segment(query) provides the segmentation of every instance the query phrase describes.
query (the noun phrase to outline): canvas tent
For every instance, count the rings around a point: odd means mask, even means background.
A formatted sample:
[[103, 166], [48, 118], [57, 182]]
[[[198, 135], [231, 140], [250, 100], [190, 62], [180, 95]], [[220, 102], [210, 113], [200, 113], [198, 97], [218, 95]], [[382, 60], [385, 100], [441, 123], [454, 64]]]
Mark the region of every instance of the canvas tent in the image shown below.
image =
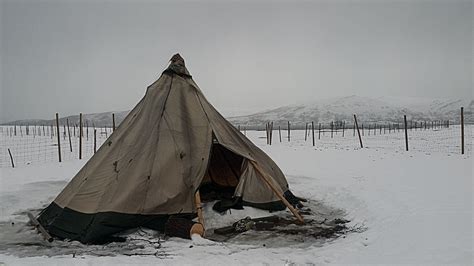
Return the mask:
[[283, 193], [288, 190], [288, 184], [283, 173], [273, 161], [232, 125], [208, 102], [186, 68], [183, 60], [178, 54], [173, 57], [169, 66], [162, 74], [160, 78], [148, 87], [145, 95], [120, 125], [49, 206], [40, 213], [38, 220], [53, 236], [89, 243], [97, 241], [104, 237], [123, 230], [141, 226], [163, 231], [164, 222], [172, 215], [191, 218], [196, 216], [196, 209], [194, 199], [195, 192], [204, 184], [213, 184], [215, 189], [230, 189], [233, 193], [233, 199], [240, 199], [241, 204], [272, 210], [280, 210], [285, 208], [280, 199], [264, 182], [255, 168], [256, 164], [270, 178], [272, 183]]

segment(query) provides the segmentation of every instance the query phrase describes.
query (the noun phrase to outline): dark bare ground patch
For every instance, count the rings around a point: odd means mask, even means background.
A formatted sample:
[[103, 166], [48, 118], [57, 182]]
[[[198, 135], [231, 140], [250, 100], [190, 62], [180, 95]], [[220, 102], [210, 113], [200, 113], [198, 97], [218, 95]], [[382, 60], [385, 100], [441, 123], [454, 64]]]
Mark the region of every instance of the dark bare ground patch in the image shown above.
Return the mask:
[[[156, 231], [141, 228], [130, 230], [114, 236], [122, 240], [99, 245], [86, 245], [76, 241], [64, 241], [56, 240], [50, 243], [44, 240], [28, 222], [26, 211], [17, 211], [12, 221], [0, 221], [0, 253], [21, 257], [48, 256], [70, 256], [74, 257], [89, 256], [103, 256], [132, 255], [153, 256], [164, 259], [174, 258], [173, 251], [166, 248], [166, 241], [175, 241]], [[238, 245], [251, 245], [255, 247], [288, 247], [303, 248], [307, 246], [323, 246], [329, 242], [353, 232], [360, 232], [366, 229], [361, 226], [351, 226], [345, 218], [345, 211], [329, 207], [319, 202], [314, 202], [307, 205], [313, 210], [301, 211], [306, 221], [305, 225], [298, 225], [290, 213], [285, 212], [265, 218], [255, 219], [255, 227], [247, 231], [240, 233], [215, 234], [211, 229], [205, 237], [216, 242], [226, 243]], [[28, 212], [38, 213], [40, 209], [32, 209]]]

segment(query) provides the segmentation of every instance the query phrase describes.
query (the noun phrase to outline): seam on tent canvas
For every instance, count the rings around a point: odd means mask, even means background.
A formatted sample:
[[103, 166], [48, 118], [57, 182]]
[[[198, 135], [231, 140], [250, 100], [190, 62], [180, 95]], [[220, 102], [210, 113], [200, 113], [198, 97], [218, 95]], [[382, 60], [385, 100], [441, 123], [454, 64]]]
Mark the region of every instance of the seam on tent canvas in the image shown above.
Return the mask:
[[212, 150], [212, 148], [214, 144], [212, 142], [212, 136], [215, 135], [214, 132], [213, 128], [212, 128], [210, 120], [207, 113], [204, 108], [201, 100], [198, 93], [198, 88], [196, 88], [193, 84], [189, 84], [196, 90], [194, 90], [196, 97], [197, 98], [204, 113], [208, 122], [209, 126], [211, 130], [211, 143], [209, 146], [209, 150], [207, 155], [208, 157], [207, 165], [206, 166], [206, 170], [204, 171], [202, 176], [200, 177], [199, 178], [200, 181], [195, 190], [195, 192], [198, 190], [201, 184], [202, 180], [207, 172], [209, 172], [210, 175], [209, 167], [211, 162]]
[[[163, 117], [165, 111], [168, 98], [171, 92], [172, 87], [174, 78], [174, 75], [172, 75], [167, 95], [163, 104], [163, 108], [162, 108], [158, 123], [157, 124], [157, 135], [156, 146], [158, 146], [159, 138], [159, 132], [161, 121]], [[153, 156], [152, 164], [148, 172], [147, 179], [146, 183], [147, 183], [145, 190], [145, 195], [143, 200], [142, 205], [139, 211], [139, 213], [143, 213], [143, 211], [145, 207], [145, 202], [147, 201], [149, 184], [151, 175], [152, 173], [154, 163], [158, 152], [155, 152]]]
[[[208, 121], [209, 125], [211, 125], [211, 123], [207, 113], [204, 108], [199, 95], [197, 92], [196, 87], [194, 91], [197, 98], [204, 113], [205, 114]], [[192, 83], [191, 86], [193, 87], [195, 86], [192, 86]], [[212, 130], [212, 125], [211, 128]]]

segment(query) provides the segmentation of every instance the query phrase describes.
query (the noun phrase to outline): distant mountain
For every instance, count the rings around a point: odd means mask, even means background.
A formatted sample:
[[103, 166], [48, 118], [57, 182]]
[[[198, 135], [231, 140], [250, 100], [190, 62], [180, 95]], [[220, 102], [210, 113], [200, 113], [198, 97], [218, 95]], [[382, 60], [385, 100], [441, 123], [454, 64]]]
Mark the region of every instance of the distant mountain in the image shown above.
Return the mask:
[[228, 118], [233, 124], [242, 125], [261, 125], [269, 121], [273, 121], [277, 124], [283, 124], [289, 121], [293, 124], [302, 124], [313, 121], [320, 123], [326, 123], [332, 121], [353, 121], [353, 114], [356, 114], [359, 121], [366, 122], [400, 122], [405, 114], [409, 120], [427, 121], [436, 120], [451, 120], [453, 123], [459, 121], [460, 111], [460, 107], [464, 105], [465, 113], [465, 122], [473, 123], [474, 119], [472, 115], [474, 107], [474, 100], [449, 100], [431, 99], [433, 100], [410, 98], [395, 98], [391, 97], [373, 98], [354, 96], [348, 96], [321, 100], [310, 103], [285, 106], [249, 115], [232, 117]]
[[[87, 114], [83, 114], [84, 125], [85, 124], [92, 126], [101, 127], [106, 126], [111, 127], [113, 123], [112, 122], [112, 113], [114, 113], [116, 125], [117, 125], [125, 118], [129, 111], [121, 111], [117, 112], [108, 112]], [[20, 120], [4, 123], [4, 125], [50, 125], [56, 122], [54, 119], [50, 120], [38, 119], [28, 119], [26, 120]], [[61, 125], [66, 124], [67, 119], [70, 125], [79, 124], [79, 115], [71, 115], [73, 116], [60, 117], [59, 121]]]
[[[320, 123], [326, 123], [332, 121], [353, 121], [353, 114], [357, 115], [359, 121], [364, 122], [375, 122], [379, 123], [388, 122], [400, 122], [405, 114], [408, 119], [421, 121], [446, 120], [457, 123], [460, 116], [460, 107], [464, 105], [465, 123], [474, 123], [473, 111], [474, 109], [474, 101], [471, 99], [457, 99], [453, 100], [443, 99], [427, 99], [388, 97], [373, 98], [356, 96], [347, 96], [320, 100], [315, 102], [303, 104], [290, 105], [256, 113], [249, 115], [229, 117], [228, 119], [235, 125], [248, 125], [252, 126], [265, 124], [266, 122], [273, 121], [277, 124], [286, 124], [289, 120], [293, 125], [302, 124], [313, 121]], [[93, 124], [98, 127], [107, 126], [112, 126], [112, 113], [114, 113], [117, 126], [125, 117], [129, 111], [119, 111], [121, 112], [110, 112], [87, 114], [82, 115], [84, 120], [89, 125]], [[5, 124], [14, 125], [48, 125], [54, 123], [54, 120], [32, 120], [19, 120], [10, 122]], [[71, 124], [78, 124], [79, 118], [78, 114], [71, 116], [60, 118], [60, 124], [65, 124], [67, 118]]]

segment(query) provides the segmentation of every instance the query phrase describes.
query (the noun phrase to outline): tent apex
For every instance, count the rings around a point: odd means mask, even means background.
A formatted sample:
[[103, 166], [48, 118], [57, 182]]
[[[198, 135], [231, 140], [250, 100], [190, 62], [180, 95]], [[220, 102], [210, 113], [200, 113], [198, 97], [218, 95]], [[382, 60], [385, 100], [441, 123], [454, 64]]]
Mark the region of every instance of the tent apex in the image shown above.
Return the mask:
[[167, 70], [170, 71], [171, 71], [179, 75], [187, 77], [191, 77], [191, 76], [185, 66], [185, 62], [184, 60], [178, 52], [171, 57], [169, 66]]

